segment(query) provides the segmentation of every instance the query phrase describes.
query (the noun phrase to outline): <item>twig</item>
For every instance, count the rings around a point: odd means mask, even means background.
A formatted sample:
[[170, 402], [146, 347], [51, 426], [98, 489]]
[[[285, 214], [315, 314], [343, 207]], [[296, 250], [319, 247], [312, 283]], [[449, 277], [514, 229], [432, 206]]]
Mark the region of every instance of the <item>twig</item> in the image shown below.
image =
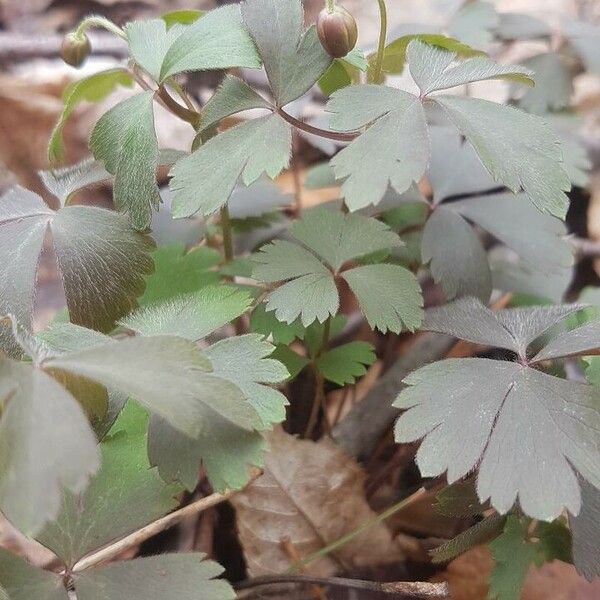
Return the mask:
[[450, 598], [447, 583], [409, 582], [390, 582], [386, 583], [344, 578], [282, 575], [280, 576], [264, 576], [244, 581], [234, 585], [235, 589], [239, 591], [263, 586], [287, 584], [291, 583], [303, 585], [318, 585], [358, 590], [389, 595], [393, 598], [417, 600], [442, 600]]
[[[80, 572], [107, 561], [117, 556], [128, 549], [136, 546], [187, 518], [219, 504], [227, 500], [240, 491], [238, 490], [230, 490], [223, 493], [214, 493], [209, 496], [200, 499], [149, 524], [129, 535], [98, 551], [82, 559], [73, 566], [72, 573]], [[262, 471], [255, 469], [252, 474], [249, 484], [261, 475]]]

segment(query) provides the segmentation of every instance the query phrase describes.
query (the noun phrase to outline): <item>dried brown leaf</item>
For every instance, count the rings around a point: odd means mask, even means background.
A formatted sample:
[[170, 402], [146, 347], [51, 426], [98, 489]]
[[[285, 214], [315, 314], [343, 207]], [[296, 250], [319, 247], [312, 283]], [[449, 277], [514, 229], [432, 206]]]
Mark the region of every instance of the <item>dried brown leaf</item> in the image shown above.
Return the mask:
[[[245, 490], [232, 499], [237, 515], [238, 529], [250, 576], [255, 576], [282, 573], [291, 566], [290, 543], [299, 556], [305, 557], [337, 540], [375, 516], [365, 499], [364, 486], [364, 474], [357, 463], [329, 440], [315, 442], [298, 439], [278, 429], [269, 436], [270, 451], [266, 457], [264, 474]], [[402, 552], [392, 539], [391, 533], [382, 522], [370, 527], [345, 545], [306, 566], [305, 573], [317, 576], [329, 576], [337, 572], [371, 564], [403, 560]]]

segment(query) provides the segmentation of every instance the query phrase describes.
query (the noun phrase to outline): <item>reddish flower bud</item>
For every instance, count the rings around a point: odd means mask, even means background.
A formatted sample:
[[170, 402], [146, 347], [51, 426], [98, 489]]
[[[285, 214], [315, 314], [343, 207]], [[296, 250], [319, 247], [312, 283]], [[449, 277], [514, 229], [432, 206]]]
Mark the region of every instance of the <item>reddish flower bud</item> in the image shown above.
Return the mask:
[[88, 37], [84, 34], [77, 34], [74, 32], [66, 34], [62, 42], [60, 54], [65, 63], [75, 67], [80, 67], [91, 52], [91, 45]]
[[317, 29], [319, 38], [323, 47], [329, 55], [335, 58], [341, 58], [345, 56], [355, 47], [358, 37], [358, 30], [356, 22], [353, 16], [345, 9], [336, 5], [333, 11], [329, 12], [326, 8], [321, 11], [317, 19]]

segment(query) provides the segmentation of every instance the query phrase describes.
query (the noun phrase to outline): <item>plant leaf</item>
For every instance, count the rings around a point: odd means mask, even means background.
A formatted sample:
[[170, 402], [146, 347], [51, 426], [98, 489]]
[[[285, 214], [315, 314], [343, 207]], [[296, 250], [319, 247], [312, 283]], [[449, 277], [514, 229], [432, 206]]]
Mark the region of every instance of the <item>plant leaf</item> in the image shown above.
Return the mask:
[[530, 15], [512, 12], [503, 12], [499, 14], [500, 20], [496, 32], [497, 35], [500, 39], [508, 41], [537, 38], [550, 37], [552, 33], [552, 29], [544, 22]]
[[178, 24], [189, 25], [197, 21], [201, 17], [206, 14], [206, 11], [195, 9], [183, 9], [181, 10], [175, 10], [162, 14], [161, 17], [166, 23], [168, 28]]
[[600, 485], [600, 469], [596, 460], [599, 444], [596, 431], [600, 423], [600, 392], [591, 386], [557, 378], [512, 362], [473, 358], [469, 359], [449, 359], [429, 365], [412, 373], [405, 381], [408, 386], [400, 394], [395, 404], [398, 408], [410, 409], [396, 422], [396, 441], [406, 442], [426, 437], [417, 454], [416, 461], [424, 477], [437, 476], [447, 471], [449, 483], [462, 478], [479, 464], [477, 491], [481, 501], [490, 500], [493, 507], [502, 514], [510, 510], [518, 498], [522, 510], [530, 516], [543, 520], [551, 520], [559, 516], [565, 507], [574, 515], [580, 510], [580, 490], [573, 468], [595, 485]]
[[443, 489], [436, 495], [436, 500], [434, 507], [437, 512], [445, 516], [456, 517], [470, 517], [479, 515], [485, 511], [488, 507], [480, 502], [477, 493], [474, 480], [457, 481]]
[[300, 0], [290, 0], [284, 3], [277, 0], [246, 0], [241, 5], [242, 18], [256, 45], [263, 62], [277, 105], [281, 107], [297, 99], [310, 89], [330, 66], [332, 59], [323, 48], [319, 40], [314, 25], [303, 33], [303, 8]]
[[570, 181], [560, 163], [562, 156], [557, 138], [539, 117], [526, 114], [515, 108], [473, 98], [462, 98], [444, 95], [435, 97], [435, 101], [441, 105], [452, 122], [474, 147], [481, 160], [493, 177], [515, 193], [522, 189], [534, 205], [542, 212], [548, 212], [560, 218], [565, 218], [568, 200], [564, 192], [570, 189]]
[[58, 162], [64, 158], [64, 143], [62, 134], [65, 124], [77, 106], [83, 102], [100, 102], [113, 92], [117, 86], [132, 87], [134, 82], [133, 76], [126, 68], [115, 68], [99, 72], [72, 83], [66, 87], [63, 96], [64, 107], [60, 117], [51, 134], [48, 147], [48, 157], [51, 162]]
[[573, 544], [573, 561], [577, 571], [590, 582], [596, 577], [600, 577], [600, 549], [597, 542], [600, 534], [599, 528], [600, 522], [600, 492], [598, 488], [585, 481], [581, 481], [582, 505], [579, 515], [569, 518]]
[[533, 72], [521, 66], [506, 66], [500, 65], [486, 57], [477, 57], [471, 58], [450, 68], [450, 64], [456, 59], [456, 54], [435, 46], [429, 45], [418, 40], [412, 40], [408, 46], [407, 54], [411, 75], [419, 87], [421, 94], [426, 96], [432, 92], [451, 88], [475, 82], [496, 79], [503, 79], [523, 83], [527, 85], [535, 85], [532, 78]]
[[449, 300], [462, 296], [474, 296], [487, 303], [492, 291], [491, 274], [487, 259], [487, 254], [479, 239], [470, 226], [461, 216], [446, 208], [438, 207], [427, 221], [423, 233], [421, 250], [423, 264], [429, 264], [434, 281], [442, 284], [445, 297]]
[[532, 359], [532, 362], [540, 362], [546, 360], [552, 360], [572, 356], [579, 356], [589, 354], [597, 354], [600, 347], [600, 320], [594, 320], [586, 323], [569, 331], [563, 332], [546, 344], [544, 348]]
[[291, 128], [280, 116], [273, 114], [268, 116], [251, 120], [226, 131], [209, 140], [189, 156], [178, 161], [171, 171], [172, 179], [170, 185], [173, 196], [173, 217], [188, 217], [198, 212], [205, 216], [211, 215], [227, 203], [240, 176], [245, 186], [255, 182], [264, 172], [273, 179], [289, 164], [291, 149]]
[[212, 269], [220, 263], [220, 254], [216, 250], [203, 246], [187, 252], [183, 243], [175, 243], [156, 249], [152, 255], [155, 267], [154, 272], [146, 278], [146, 287], [144, 293], [139, 299], [139, 303], [143, 306], [171, 299], [183, 294], [197, 291], [206, 286], [218, 284], [221, 278], [218, 272]]
[[[374, 516], [365, 499], [363, 487], [364, 474], [354, 461], [327, 439], [317, 443], [307, 440], [299, 440], [277, 429], [269, 435], [270, 451], [266, 457], [264, 474], [231, 500], [237, 512], [238, 529], [250, 577], [285, 572], [290, 566], [290, 558], [282, 547], [281, 540], [288, 538], [301, 556], [306, 556], [336, 540]], [[392, 561], [399, 553], [386, 526], [377, 522], [346, 544], [306, 566], [306, 574], [328, 576], [338, 571], [340, 564], [350, 568], [363, 556], [375, 561], [377, 556]]]
[[268, 386], [281, 383], [288, 379], [289, 373], [283, 364], [269, 357], [275, 349], [272, 344], [264, 340], [261, 335], [253, 334], [239, 336], [227, 338], [207, 348], [204, 353], [211, 361], [215, 375], [233, 383], [239, 388], [260, 417], [264, 428], [270, 428], [273, 424], [282, 422], [285, 418], [285, 407], [289, 404], [284, 394]]
[[124, 536], [157, 519], [177, 506], [175, 495], [178, 490], [173, 486], [166, 486], [155, 471], [150, 468], [147, 455], [147, 416], [145, 411], [130, 401], [100, 445], [102, 457], [102, 467], [83, 494], [65, 493], [59, 516], [48, 525], [37, 539], [61, 558], [68, 567], [72, 567], [82, 557], [114, 540]]
[[203, 554], [169, 554], [140, 558], [129, 561], [122, 561], [81, 573], [74, 578], [78, 600], [115, 600], [120, 598], [130, 600], [193, 600], [201, 590], [203, 600], [232, 600], [236, 597], [233, 588], [223, 579], [214, 579], [223, 572], [223, 568], [213, 561], [205, 560]]
[[[337, 179], [343, 179], [341, 194], [352, 212], [370, 205], [376, 205], [381, 201], [390, 185], [400, 194], [406, 191], [413, 183], [419, 180], [425, 171], [429, 157], [429, 145], [425, 115], [419, 99], [411, 94], [384, 86], [362, 85], [342, 89], [332, 95], [325, 109], [332, 114], [330, 128], [339, 131], [353, 131], [371, 124], [367, 130], [333, 158], [331, 162]], [[364, 156], [370, 156], [366, 162]]]
[[335, 383], [340, 386], [343, 386], [355, 383], [356, 379], [367, 373], [367, 367], [374, 363], [376, 359], [373, 346], [366, 342], [358, 341], [355, 341], [339, 346], [325, 352], [317, 359], [316, 364], [324, 378]]
[[460, 9], [455, 13], [447, 25], [447, 29], [450, 34], [455, 37], [466, 43], [477, 46], [484, 46], [493, 41], [493, 33], [499, 23], [499, 15], [494, 7], [491, 3], [479, 1], [474, 1], [462, 5]]
[[156, 171], [159, 156], [158, 143], [154, 126], [153, 99], [154, 91], [146, 91], [123, 101], [104, 114], [96, 124], [90, 138], [90, 146], [95, 158], [103, 162], [107, 170], [115, 176], [113, 192], [115, 206], [118, 211], [127, 213], [132, 226], [139, 230], [146, 230], [151, 225], [152, 207], [157, 211], [161, 201], [156, 178]]
[[221, 327], [237, 318], [247, 310], [253, 301], [248, 292], [234, 287], [221, 285], [222, 286], [207, 286], [196, 291], [143, 307], [121, 320], [120, 324], [144, 336], [154, 335], [168, 335], [180, 337], [195, 341], [205, 337]]
[[37, 568], [20, 558], [4, 549], [0, 548], [0, 571], [2, 575], [2, 583], [0, 587], [0, 599], [4, 590], [5, 600], [31, 600], [35, 598], [39, 600], [68, 600], [68, 594], [59, 575]]
[[199, 434], [215, 415], [229, 420], [239, 427], [251, 429], [260, 422], [258, 417], [251, 408], [241, 401], [241, 393], [236, 387], [221, 379], [209, 374], [210, 363], [191, 343], [180, 338], [164, 336], [142, 338], [131, 338], [49, 359], [45, 365], [73, 372], [125, 393], [137, 400], [151, 411], [160, 415], [181, 431], [193, 437]]
[[85, 488], [91, 475], [95, 473], [99, 465], [96, 440], [83, 411], [73, 397], [56, 381], [39, 369], [7, 359], [0, 359], [0, 400], [2, 407], [2, 418], [0, 422], [0, 508], [5, 516], [25, 534], [32, 535], [38, 532], [47, 521], [55, 517], [59, 510], [63, 486], [77, 493]]
[[262, 64], [255, 47], [242, 22], [239, 4], [222, 7], [208, 12], [202, 17], [186, 28], [184, 32], [175, 40], [166, 53], [160, 72], [160, 80], [163, 81], [169, 77], [185, 71], [194, 71], [224, 69], [239, 67], [258, 68]]
[[591, 23], [574, 20], [570, 20], [563, 24], [563, 33], [580, 56], [586, 69], [591, 72], [596, 74], [600, 74], [600, 61], [597, 51], [598, 42], [600, 41], [600, 27]]
[[374, 264], [362, 266], [343, 272], [342, 276], [348, 284], [357, 298], [361, 309], [372, 329], [379, 329], [383, 334], [389, 330], [399, 334], [403, 327], [412, 332], [421, 325], [423, 315], [423, 300], [419, 283], [413, 273], [400, 266], [388, 264]]
[[250, 330], [255, 333], [259, 333], [267, 337], [271, 336], [274, 344], [290, 345], [295, 339], [303, 339], [305, 330], [299, 319], [290, 324], [279, 321], [276, 317], [274, 312], [267, 312], [264, 303], [258, 305], [253, 311], [250, 318]]

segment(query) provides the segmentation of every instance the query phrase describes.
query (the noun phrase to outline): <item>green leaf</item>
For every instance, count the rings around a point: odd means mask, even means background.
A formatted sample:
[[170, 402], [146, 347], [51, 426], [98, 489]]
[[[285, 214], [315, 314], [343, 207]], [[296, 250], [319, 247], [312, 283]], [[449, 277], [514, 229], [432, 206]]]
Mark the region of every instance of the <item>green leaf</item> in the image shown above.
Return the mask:
[[245, 82], [234, 75], [228, 74], [224, 79], [211, 98], [203, 108], [201, 114], [201, 128], [205, 130], [215, 125], [225, 118], [246, 110], [262, 108], [271, 110], [272, 106]]
[[328, 162], [323, 162], [312, 167], [307, 170], [304, 185], [306, 189], [318, 189], [336, 187], [340, 184], [335, 177], [335, 174], [333, 169]]
[[400, 394], [395, 404], [398, 408], [409, 409], [397, 422], [395, 432], [397, 442], [407, 442], [425, 438], [417, 453], [416, 461], [424, 477], [435, 477], [447, 471], [448, 481], [453, 483], [478, 467], [477, 492], [481, 501], [490, 500], [492, 506], [503, 515], [518, 501], [524, 513], [540, 520], [551, 520], [559, 516], [565, 508], [575, 515], [580, 511], [580, 489], [574, 469], [595, 485], [600, 485], [600, 466], [595, 458], [600, 448], [597, 432], [600, 422], [600, 392], [592, 386], [557, 378], [513, 362], [470, 358], [444, 360], [419, 369], [404, 380], [407, 386]]
[[493, 41], [493, 33], [499, 23], [499, 15], [494, 7], [491, 3], [478, 1], [466, 2], [453, 16], [447, 26], [448, 33], [453, 36], [469, 44], [477, 46], [484, 46]]
[[288, 381], [296, 378], [303, 369], [309, 364], [309, 360], [304, 356], [296, 352], [286, 345], [280, 343], [271, 355], [271, 358], [279, 361], [285, 366], [289, 373]]
[[236, 597], [233, 588], [224, 580], [216, 578], [223, 572], [223, 568], [213, 561], [205, 560], [203, 554], [168, 554], [119, 562], [86, 571], [75, 576], [75, 586], [78, 600], [192, 600], [197, 597], [200, 589], [203, 600], [232, 600]]
[[571, 77], [569, 70], [558, 54], [551, 52], [536, 55], [524, 61], [523, 65], [535, 73], [535, 87], [525, 92], [518, 100], [518, 105], [527, 112], [543, 115], [549, 112], [562, 110], [568, 106], [573, 89]]
[[231, 286], [207, 286], [195, 292], [181, 295], [168, 300], [142, 307], [121, 321], [120, 324], [136, 332], [146, 336], [153, 335], [170, 335], [184, 338], [195, 341], [205, 337], [217, 329], [232, 321], [244, 313], [252, 303], [252, 298], [248, 292]]
[[600, 27], [592, 23], [573, 20], [568, 20], [563, 26], [563, 34], [569, 41], [581, 58], [586, 69], [591, 72], [596, 74], [600, 74], [600, 59], [597, 51], [598, 43], [600, 40]]
[[2, 575], [2, 583], [0, 587], [0, 598], [2, 598], [2, 590], [4, 590], [6, 600], [50, 600], [68, 600], [68, 594], [63, 584], [62, 577], [56, 574], [37, 568], [20, 558], [4, 549], [0, 548], [0, 571]]
[[600, 549], [598, 542], [600, 535], [600, 490], [587, 482], [581, 481], [582, 495], [582, 506], [579, 515], [568, 518], [571, 530], [573, 547], [573, 561], [577, 571], [589, 581], [600, 576]]
[[65, 493], [59, 516], [48, 525], [37, 539], [61, 558], [67, 566], [72, 567], [80, 558], [114, 540], [124, 536], [157, 519], [177, 506], [175, 495], [178, 490], [173, 486], [166, 486], [156, 471], [150, 468], [147, 455], [147, 415], [142, 409], [130, 401], [100, 445], [102, 460], [101, 469], [91, 481], [86, 491], [80, 494]]
[[420, 326], [423, 316], [423, 300], [419, 283], [414, 274], [400, 266], [388, 264], [375, 264], [362, 266], [346, 271], [342, 275], [357, 298], [361, 309], [372, 329], [379, 329], [383, 334], [389, 330], [398, 333], [404, 328], [413, 331]]
[[51, 162], [58, 162], [64, 158], [64, 145], [62, 133], [67, 121], [77, 106], [83, 102], [99, 102], [105, 99], [118, 86], [132, 87], [134, 82], [132, 74], [124, 68], [114, 68], [94, 74], [72, 83], [66, 88], [63, 94], [64, 107], [59, 120], [53, 130], [48, 144], [48, 157]]
[[170, 185], [173, 196], [173, 217], [188, 217], [198, 212], [205, 216], [211, 215], [227, 203], [240, 176], [245, 186], [255, 182], [264, 172], [273, 179], [289, 164], [291, 149], [291, 128], [280, 116], [273, 114], [268, 116], [251, 120], [226, 131], [209, 140], [189, 156], [178, 161], [171, 171], [172, 179]]
[[[429, 146], [425, 114], [418, 98], [406, 92], [378, 85], [362, 85], [345, 88], [333, 94], [325, 109], [332, 114], [330, 127], [338, 131], [354, 131], [372, 123], [366, 131], [335, 156], [331, 162], [337, 179], [344, 179], [340, 193], [351, 211], [378, 204], [384, 196], [390, 184], [399, 194], [404, 192], [425, 173], [429, 157]], [[369, 156], [369, 160], [364, 160], [364, 156]]]
[[191, 25], [176, 39], [167, 52], [161, 68], [160, 77], [161, 82], [173, 75], [186, 71], [225, 69], [236, 67], [258, 68], [262, 64], [255, 47], [242, 22], [239, 5], [234, 4], [210, 11]]
[[229, 210], [231, 218], [237, 221], [246, 220], [250, 221], [254, 218], [263, 217], [270, 217], [291, 204], [293, 197], [289, 194], [284, 194], [279, 186], [271, 180], [265, 177], [258, 180], [249, 186], [238, 186], [234, 191], [229, 202]]
[[502, 515], [495, 514], [484, 519], [447, 542], [437, 547], [430, 552], [433, 564], [450, 561], [478, 545], [487, 543], [494, 539], [503, 532], [507, 517]]
[[178, 24], [185, 25], [189, 25], [197, 21], [201, 17], [206, 14], [206, 11], [194, 9], [185, 9], [181, 10], [175, 10], [164, 13], [161, 17], [165, 22], [168, 28]]
[[536, 529], [535, 534], [538, 539], [536, 546], [537, 553], [536, 562], [540, 567], [544, 562], [551, 562], [555, 560], [559, 560], [568, 563], [573, 563], [571, 533], [568, 527], [560, 520], [556, 520], [552, 522], [538, 522]]
[[290, 0], [286, 3], [275, 0], [246, 0], [241, 6], [242, 15], [246, 26], [256, 45], [263, 62], [272, 91], [278, 106], [283, 106], [300, 97], [312, 87], [328, 68], [332, 60], [323, 48], [318, 38], [316, 27], [312, 26], [303, 33], [303, 8], [300, 0]]
[[536, 38], [550, 37], [552, 34], [552, 30], [548, 24], [530, 15], [511, 12], [504, 12], [499, 14], [500, 20], [496, 32], [499, 38], [506, 41], [523, 40], [529, 40]]
[[436, 96], [435, 101], [441, 105], [452, 122], [474, 147], [481, 160], [496, 181], [500, 182], [514, 192], [523, 189], [530, 200], [541, 211], [550, 213], [560, 218], [565, 218], [568, 200], [564, 192], [570, 190], [570, 181], [561, 164], [562, 155], [558, 139], [540, 118], [524, 113], [517, 109], [480, 99], [449, 96]]
[[283, 364], [269, 357], [276, 348], [259, 334], [248, 334], [242, 336], [227, 338], [207, 348], [204, 353], [212, 363], [214, 374], [235, 384], [241, 391], [260, 417], [264, 428], [270, 428], [273, 424], [282, 422], [285, 418], [285, 407], [288, 403], [286, 397], [279, 391], [268, 386], [283, 382], [289, 378], [289, 373]]
[[59, 510], [62, 487], [78, 492], [85, 488], [91, 475], [98, 469], [99, 463], [95, 437], [83, 411], [67, 390], [40, 369], [6, 359], [0, 359], [0, 405], [2, 412], [0, 423], [0, 509], [5, 516], [26, 535], [36, 534], [47, 521], [55, 517]]
[[490, 578], [490, 588], [488, 597], [493, 600], [519, 600], [526, 576], [535, 559], [535, 549], [524, 540], [527, 532], [527, 523], [515, 516], [510, 516], [507, 521], [504, 532], [489, 545], [496, 564]]
[[119, 212], [126, 212], [133, 227], [139, 230], [147, 229], [151, 224], [152, 208], [158, 210], [161, 201], [156, 178], [156, 171], [159, 156], [158, 145], [154, 124], [153, 101], [154, 91], [146, 91], [123, 101], [104, 114], [96, 124], [90, 138], [90, 147], [96, 159], [103, 162], [107, 170], [115, 176], [113, 192], [115, 206]]
[[384, 56], [383, 68], [386, 73], [395, 74], [402, 74], [405, 65], [407, 49], [411, 41], [418, 40], [430, 45], [434, 45], [455, 53], [459, 56], [464, 57], [470, 57], [486, 54], [469, 46], [456, 39], [440, 34], [425, 34], [413, 34], [405, 35], [395, 40], [386, 46]]
[[547, 360], [553, 360], [559, 358], [578, 356], [589, 354], [595, 354], [600, 346], [600, 320], [592, 320], [580, 326], [568, 331], [562, 332], [551, 340], [532, 358], [532, 362], [541, 362]]
[[209, 373], [211, 363], [189, 341], [174, 337], [157, 336], [144, 338], [131, 338], [49, 359], [45, 363], [48, 367], [66, 370], [83, 376], [125, 393], [137, 400], [151, 411], [160, 415], [181, 431], [191, 436], [197, 436], [215, 418], [225, 418], [238, 427], [251, 429], [260, 422], [256, 413], [242, 401], [241, 394], [237, 387]]
[[434, 507], [437, 512], [445, 516], [456, 517], [470, 517], [479, 515], [485, 511], [487, 507], [479, 501], [477, 494], [475, 483], [473, 480], [457, 481], [443, 489], [436, 495], [436, 500]]
[[376, 359], [373, 346], [366, 342], [358, 341], [354, 341], [334, 348], [323, 353], [316, 361], [316, 365], [324, 378], [340, 386], [344, 386], [350, 384], [354, 384], [356, 379], [366, 374], [368, 368]]
[[477, 57], [469, 59], [454, 66], [450, 66], [456, 58], [456, 54], [432, 45], [427, 44], [415, 39], [408, 45], [407, 54], [411, 75], [419, 87], [421, 94], [425, 96], [435, 91], [443, 90], [479, 81], [498, 79], [513, 81], [533, 86], [532, 71], [521, 66], [506, 66], [498, 64], [486, 57]]
[[267, 312], [264, 304], [259, 304], [252, 313], [250, 319], [250, 329], [252, 332], [259, 333], [265, 336], [271, 336], [274, 344], [288, 345], [296, 339], [304, 339], [305, 329], [299, 319], [291, 323], [282, 322], [277, 319], [274, 312]]
[[458, 214], [446, 208], [438, 207], [428, 220], [423, 231], [422, 244], [422, 260], [424, 264], [430, 264], [430, 269], [435, 282], [442, 284], [445, 297], [449, 300], [463, 296], [474, 296], [487, 303], [492, 291], [491, 274], [487, 259], [487, 254], [479, 238], [468, 223]]
[[218, 272], [212, 269], [220, 263], [220, 254], [216, 250], [203, 246], [187, 252], [183, 243], [176, 243], [155, 249], [152, 255], [155, 267], [154, 273], [147, 277], [144, 294], [139, 298], [139, 303], [143, 306], [171, 299], [183, 294], [197, 291], [206, 286], [217, 284], [221, 278]]

